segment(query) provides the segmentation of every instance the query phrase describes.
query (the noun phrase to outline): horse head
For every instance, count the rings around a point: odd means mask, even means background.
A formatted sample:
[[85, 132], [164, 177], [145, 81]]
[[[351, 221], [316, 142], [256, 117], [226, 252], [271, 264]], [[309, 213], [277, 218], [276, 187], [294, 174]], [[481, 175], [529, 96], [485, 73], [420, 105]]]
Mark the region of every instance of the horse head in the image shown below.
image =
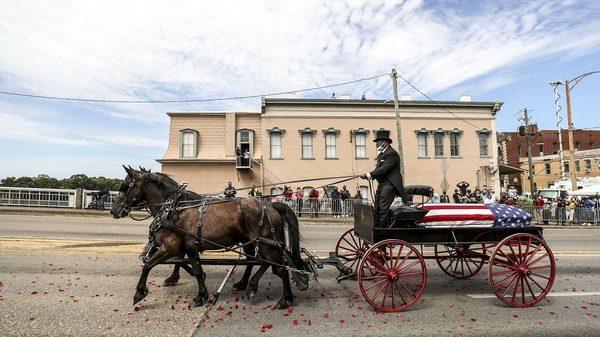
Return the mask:
[[122, 165], [127, 174], [120, 186], [118, 195], [114, 200], [111, 209], [111, 213], [114, 218], [121, 218], [127, 216], [131, 210], [131, 208], [141, 204], [144, 200], [143, 194], [144, 186], [147, 180], [147, 172], [138, 171], [130, 167]]

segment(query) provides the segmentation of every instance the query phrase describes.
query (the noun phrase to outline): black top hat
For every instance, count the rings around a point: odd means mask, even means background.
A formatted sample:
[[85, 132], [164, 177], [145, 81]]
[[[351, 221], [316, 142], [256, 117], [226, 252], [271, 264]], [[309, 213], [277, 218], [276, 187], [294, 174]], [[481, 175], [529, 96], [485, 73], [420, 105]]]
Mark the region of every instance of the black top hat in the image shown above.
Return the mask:
[[377, 130], [376, 132], [376, 136], [373, 142], [376, 142], [380, 140], [384, 140], [390, 143], [391, 145], [392, 141], [389, 137], [390, 133], [390, 131], [386, 130]]

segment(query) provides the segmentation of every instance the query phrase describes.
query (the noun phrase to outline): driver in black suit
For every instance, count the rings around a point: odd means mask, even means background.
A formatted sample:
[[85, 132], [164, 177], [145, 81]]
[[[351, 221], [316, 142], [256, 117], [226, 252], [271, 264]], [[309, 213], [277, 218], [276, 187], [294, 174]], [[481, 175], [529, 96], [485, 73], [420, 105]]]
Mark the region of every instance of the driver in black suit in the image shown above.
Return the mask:
[[407, 200], [404, 190], [403, 179], [400, 173], [399, 160], [399, 154], [389, 145], [393, 142], [389, 137], [389, 131], [385, 130], [378, 130], [374, 141], [377, 146], [376, 169], [361, 176], [364, 179], [375, 179], [378, 183], [375, 199], [375, 227], [386, 227], [390, 222], [390, 218], [389, 209], [395, 197], [400, 196], [405, 203]]

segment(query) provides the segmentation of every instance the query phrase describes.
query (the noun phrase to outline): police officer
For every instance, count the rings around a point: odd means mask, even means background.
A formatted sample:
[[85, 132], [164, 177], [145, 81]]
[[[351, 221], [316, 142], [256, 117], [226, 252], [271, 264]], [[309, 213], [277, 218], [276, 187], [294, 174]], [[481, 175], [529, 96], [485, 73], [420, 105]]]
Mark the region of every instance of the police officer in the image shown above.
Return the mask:
[[364, 179], [375, 179], [378, 183], [375, 199], [375, 219], [377, 227], [385, 227], [389, 225], [390, 221], [389, 209], [393, 201], [395, 196], [400, 196], [404, 202], [408, 201], [404, 192], [403, 179], [400, 173], [399, 160], [399, 154], [390, 145], [392, 141], [389, 136], [389, 131], [385, 130], [378, 130], [374, 141], [377, 147], [376, 168], [372, 171], [361, 176]]

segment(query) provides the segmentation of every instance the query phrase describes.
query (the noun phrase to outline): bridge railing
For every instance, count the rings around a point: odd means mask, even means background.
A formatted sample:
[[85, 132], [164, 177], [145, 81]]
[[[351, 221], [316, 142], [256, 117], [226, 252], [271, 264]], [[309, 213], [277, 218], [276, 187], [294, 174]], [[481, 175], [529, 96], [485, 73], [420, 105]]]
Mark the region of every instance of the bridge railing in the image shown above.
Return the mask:
[[11, 206], [23, 206], [46, 207], [76, 208], [76, 190], [72, 189], [53, 189], [35, 188], [13, 187], [0, 187], [0, 205]]

